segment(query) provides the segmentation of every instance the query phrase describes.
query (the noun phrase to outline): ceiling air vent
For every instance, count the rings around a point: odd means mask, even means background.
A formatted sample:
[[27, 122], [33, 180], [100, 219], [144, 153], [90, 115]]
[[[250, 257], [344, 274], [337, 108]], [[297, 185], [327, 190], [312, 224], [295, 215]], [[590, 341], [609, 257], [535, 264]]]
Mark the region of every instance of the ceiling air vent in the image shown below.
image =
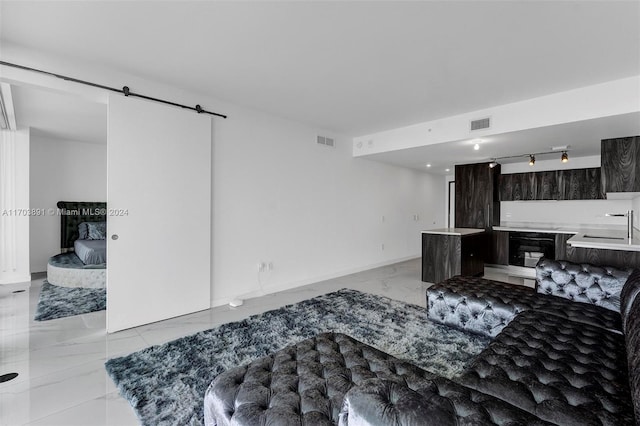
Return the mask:
[[486, 117], [488, 118], [479, 119], [470, 121], [470, 130], [473, 131], [478, 130], [487, 129], [491, 127], [491, 122], [490, 117]]
[[335, 142], [333, 138], [317, 135], [317, 144], [333, 147], [335, 146]]

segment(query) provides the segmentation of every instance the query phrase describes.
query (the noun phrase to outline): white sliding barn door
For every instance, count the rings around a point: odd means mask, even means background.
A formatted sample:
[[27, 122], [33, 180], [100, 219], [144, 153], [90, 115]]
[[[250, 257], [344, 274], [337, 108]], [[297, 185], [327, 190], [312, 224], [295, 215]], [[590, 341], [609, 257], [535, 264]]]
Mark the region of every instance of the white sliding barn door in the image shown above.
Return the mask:
[[211, 118], [194, 112], [141, 100], [112, 95], [109, 99], [108, 114], [108, 184], [107, 206], [108, 210], [107, 263], [107, 332], [113, 332], [210, 308], [211, 172]]

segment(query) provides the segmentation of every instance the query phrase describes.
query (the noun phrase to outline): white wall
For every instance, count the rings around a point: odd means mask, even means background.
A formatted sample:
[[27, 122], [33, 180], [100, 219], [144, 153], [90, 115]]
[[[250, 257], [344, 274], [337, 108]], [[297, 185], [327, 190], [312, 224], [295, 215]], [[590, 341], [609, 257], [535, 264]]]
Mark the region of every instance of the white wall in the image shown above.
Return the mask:
[[[213, 118], [213, 222], [212, 303], [221, 304], [238, 295], [260, 290], [257, 266], [258, 261], [273, 262], [274, 270], [259, 275], [266, 291], [299, 285], [417, 256], [420, 252], [420, 229], [444, 226], [442, 178], [352, 157], [351, 139], [336, 134], [337, 149], [315, 146], [316, 132], [331, 136], [331, 132], [232, 104], [198, 93], [192, 93], [125, 73], [27, 49], [3, 41], [3, 57], [6, 61], [49, 70], [115, 87], [122, 87], [125, 82], [137, 92], [189, 105], [201, 104], [208, 110], [228, 114], [228, 120]], [[0, 66], [4, 79], [74, 93], [97, 102], [106, 102], [105, 92], [40, 75]], [[412, 220], [416, 214], [421, 220]]]
[[[316, 144], [316, 135], [329, 132], [245, 109], [231, 112], [229, 120], [215, 121], [214, 150], [214, 280], [213, 303], [223, 303], [231, 297], [259, 291], [261, 283], [265, 292], [299, 285], [420, 255], [420, 229], [444, 226], [442, 211], [444, 194], [441, 177], [352, 157], [350, 139], [336, 135], [336, 149]], [[273, 271], [260, 273], [256, 265], [261, 262], [273, 262]]]
[[[95, 144], [73, 141], [65, 141], [46, 138], [34, 133], [31, 139], [31, 189], [30, 202], [31, 208], [56, 209], [57, 201], [106, 201], [107, 183], [107, 156], [106, 145]], [[31, 273], [45, 271], [48, 260], [51, 256], [60, 253], [60, 218], [54, 214], [47, 214], [43, 216], [32, 216], [30, 222]]]
[[501, 174], [525, 173], [530, 172], [537, 172], [555, 170], [559, 170], [601, 167], [601, 155], [578, 157], [571, 157], [571, 153], [569, 152], [570, 157], [568, 163], [562, 163], [560, 160], [561, 151], [554, 155], [546, 155], [547, 159], [543, 159], [537, 158], [534, 166], [529, 166], [527, 158], [517, 162], [508, 164], [501, 164]]
[[592, 225], [603, 225], [608, 226], [613, 225], [626, 226], [626, 217], [606, 217], [605, 213], [625, 213], [632, 208], [632, 200], [566, 200], [564, 201], [521, 201], [501, 202], [501, 222], [522, 222]]
[[[456, 175], [453, 174], [445, 176], [444, 181], [445, 189], [444, 187], [445, 195], [443, 208], [444, 210], [444, 225], [446, 226], [455, 227], [455, 183], [452, 189], [452, 193], [449, 195], [449, 190], [450, 182], [455, 182], [455, 176]], [[451, 213], [450, 224], [448, 220], [450, 212], [450, 206], [451, 207]], [[449, 199], [450, 195], [451, 195], [451, 199]], [[451, 206], [448, 205], [451, 203]]]
[[30, 281], [29, 250], [29, 159], [30, 133], [29, 128], [16, 131], [0, 131], [0, 284], [7, 284]]

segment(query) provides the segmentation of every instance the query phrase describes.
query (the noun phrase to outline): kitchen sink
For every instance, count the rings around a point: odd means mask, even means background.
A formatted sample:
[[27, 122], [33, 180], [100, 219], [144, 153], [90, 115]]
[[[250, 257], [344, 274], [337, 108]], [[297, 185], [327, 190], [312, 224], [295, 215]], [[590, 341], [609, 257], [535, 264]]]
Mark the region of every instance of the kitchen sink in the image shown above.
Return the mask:
[[626, 238], [618, 237], [599, 236], [585, 235], [584, 234], [583, 238], [596, 239], [604, 239], [619, 240], [623, 240]]

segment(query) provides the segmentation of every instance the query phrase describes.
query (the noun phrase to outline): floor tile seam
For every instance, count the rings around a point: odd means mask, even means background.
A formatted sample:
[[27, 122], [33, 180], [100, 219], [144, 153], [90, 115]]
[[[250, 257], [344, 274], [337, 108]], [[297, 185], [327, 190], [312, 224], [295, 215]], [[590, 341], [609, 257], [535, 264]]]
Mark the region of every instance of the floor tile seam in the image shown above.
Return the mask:
[[[11, 383], [11, 386], [18, 386], [28, 381], [40, 381], [47, 378], [47, 376], [57, 375], [65, 372], [70, 371], [94, 362], [102, 362], [102, 366], [107, 361], [107, 357], [105, 353], [99, 357], [76, 363], [72, 366], [66, 367], [52, 371], [33, 377], [30, 376], [21, 378], [20, 374], [15, 380], [6, 383]], [[64, 381], [64, 380], [49, 381], [45, 383], [41, 383], [36, 386], [29, 385], [28, 389], [15, 392], [11, 392], [11, 394], [16, 394], [51, 385], [57, 382]], [[78, 374], [68, 375], [67, 379], [82, 377], [92, 373], [90, 372], [84, 372], [86, 373]], [[4, 393], [0, 386], [0, 394]]]
[[117, 391], [112, 391], [114, 392], [105, 393], [97, 397], [87, 399], [83, 401], [73, 405], [66, 407], [62, 409], [34, 419], [30, 419], [28, 423], [24, 423], [21, 425], [26, 426], [31, 425], [38, 422], [41, 422], [46, 419], [60, 414], [66, 411], [72, 410], [88, 402], [96, 400], [105, 399], [109, 395], [113, 394], [117, 394]]

